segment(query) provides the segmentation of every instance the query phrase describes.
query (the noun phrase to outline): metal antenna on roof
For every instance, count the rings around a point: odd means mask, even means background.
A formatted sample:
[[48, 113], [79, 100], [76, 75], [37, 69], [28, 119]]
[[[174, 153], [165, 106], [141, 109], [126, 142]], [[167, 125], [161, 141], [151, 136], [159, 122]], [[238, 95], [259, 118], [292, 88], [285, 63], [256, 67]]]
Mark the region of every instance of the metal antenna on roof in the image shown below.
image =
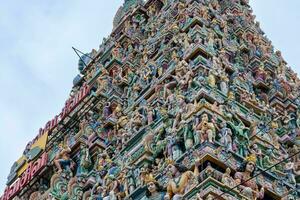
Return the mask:
[[84, 60], [83, 60], [81, 55], [84, 55], [93, 60], [93, 58], [88, 55], [90, 54], [84, 53], [76, 48], [74, 47], [72, 47], [72, 48], [81, 61], [81, 63], [82, 61], [86, 68], [87, 66], [87, 65]]

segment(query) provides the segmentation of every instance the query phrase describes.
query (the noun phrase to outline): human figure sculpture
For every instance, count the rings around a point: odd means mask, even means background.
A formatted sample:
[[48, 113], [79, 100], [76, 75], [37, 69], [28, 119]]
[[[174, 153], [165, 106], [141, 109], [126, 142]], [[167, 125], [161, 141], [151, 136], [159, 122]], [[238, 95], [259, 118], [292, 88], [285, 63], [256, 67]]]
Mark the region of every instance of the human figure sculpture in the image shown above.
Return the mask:
[[213, 143], [215, 140], [215, 125], [213, 123], [209, 122], [209, 119], [207, 114], [203, 114], [201, 118], [201, 122], [195, 127], [196, 131], [198, 134], [200, 138], [200, 142], [202, 143], [206, 141]]
[[109, 156], [106, 152], [100, 153], [99, 151], [94, 167], [95, 170], [100, 171], [104, 169], [109, 163], [112, 163], [112, 161]]
[[177, 163], [173, 164], [169, 164], [168, 167], [169, 173], [170, 171], [171, 178], [167, 185], [167, 193], [165, 196], [165, 200], [171, 199], [174, 200], [179, 200], [183, 198], [183, 196], [188, 188], [190, 181], [199, 175], [199, 168], [198, 170], [199, 162], [197, 161], [196, 160], [194, 172], [188, 170], [183, 166]]
[[224, 146], [226, 151], [231, 151], [232, 149], [232, 133], [231, 129], [227, 128], [227, 126], [226, 122], [222, 122], [220, 125], [220, 143]]
[[175, 118], [173, 122], [172, 128], [174, 131], [181, 120], [182, 118], [182, 114], [183, 114], [185, 109], [186, 109], [185, 97], [182, 95], [177, 95], [176, 98], [177, 100], [175, 108], [175, 114], [174, 112]]
[[172, 137], [173, 136], [168, 136], [167, 138], [168, 144], [167, 142], [166, 152], [169, 159], [174, 161], [178, 159], [183, 153], [177, 142], [176, 138]]
[[256, 143], [252, 145], [249, 149], [249, 151], [251, 155], [255, 155], [257, 160], [257, 165], [261, 167], [263, 167], [263, 154], [261, 150]]
[[207, 81], [208, 85], [212, 87], [213, 88], [217, 87], [216, 86], [216, 79], [215, 75], [213, 71], [209, 71], [208, 78], [207, 76]]
[[133, 168], [129, 166], [125, 166], [125, 167], [124, 171], [126, 180], [125, 185], [125, 190], [126, 196], [132, 193], [134, 190], [136, 186], [136, 183], [133, 171]]
[[[295, 173], [293, 172], [295, 172], [294, 167], [295, 167], [295, 163], [291, 161], [289, 161], [285, 164], [284, 168], [284, 171], [287, 177], [288, 182], [294, 185], [296, 185], [297, 182], [296, 181]], [[300, 173], [296, 174], [299, 175], [299, 174]]]
[[112, 114], [111, 103], [109, 102], [107, 102], [103, 109], [103, 117], [106, 119]]
[[146, 193], [146, 197], [141, 200], [164, 200], [165, 192], [164, 193], [163, 189], [156, 180], [152, 177], [150, 177], [149, 180], [147, 180], [146, 184], [147, 188]]
[[58, 173], [61, 173], [65, 168], [65, 170], [69, 170], [73, 168], [73, 161], [71, 159], [69, 153], [70, 155], [71, 149], [69, 147], [65, 148], [61, 143], [59, 147], [60, 150], [58, 154], [56, 156], [54, 160], [54, 163], [57, 169], [58, 169]]
[[194, 144], [194, 136], [192, 128], [187, 122], [188, 121], [183, 120], [181, 123], [183, 127], [183, 133], [184, 137], [185, 145], [186, 150], [188, 150], [192, 148]]
[[121, 47], [119, 43], [116, 43], [114, 48], [112, 50], [112, 57], [116, 59], [121, 59]]
[[234, 179], [235, 177], [236, 184], [241, 184], [239, 187], [241, 191], [241, 194], [245, 195], [247, 198], [252, 199], [263, 199], [264, 195], [264, 189], [263, 187], [259, 190], [258, 186], [256, 182], [256, 179], [249, 179], [253, 177], [255, 170], [256, 162], [256, 158], [252, 156], [251, 157], [247, 157], [246, 160], [241, 167], [240, 171], [235, 173]]
[[231, 169], [229, 168], [227, 168], [225, 172], [222, 176], [221, 182], [228, 186], [228, 187], [232, 188], [236, 186], [236, 183], [234, 179], [231, 175]]
[[213, 32], [209, 32], [207, 39], [207, 43], [208, 51], [213, 54], [215, 53], [214, 42], [215, 44], [215, 39], [214, 34]]
[[266, 78], [267, 74], [264, 68], [264, 64], [262, 62], [261, 64], [257, 70], [256, 69], [255, 78], [257, 81], [264, 81]]
[[220, 77], [220, 88], [223, 94], [227, 96], [227, 95], [229, 91], [228, 85], [229, 81], [228, 76], [225, 71], [222, 71]]
[[80, 154], [80, 163], [78, 169], [78, 174], [82, 174], [86, 175], [89, 171], [92, 164], [91, 158], [89, 152], [88, 146], [86, 144], [82, 144]]

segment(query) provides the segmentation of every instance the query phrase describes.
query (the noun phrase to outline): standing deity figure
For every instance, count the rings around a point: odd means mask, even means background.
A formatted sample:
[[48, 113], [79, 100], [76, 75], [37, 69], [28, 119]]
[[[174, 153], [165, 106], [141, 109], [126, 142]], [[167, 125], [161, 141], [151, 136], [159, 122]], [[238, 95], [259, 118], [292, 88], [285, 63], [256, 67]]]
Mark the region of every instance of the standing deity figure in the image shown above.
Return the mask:
[[169, 159], [174, 161], [178, 159], [183, 153], [175, 138], [171, 136], [168, 136], [167, 139], [168, 142], [166, 148], [166, 152]]
[[256, 179], [250, 179], [253, 177], [255, 170], [255, 166], [256, 160], [255, 156], [251, 156], [246, 158], [246, 162], [243, 163], [239, 172], [236, 172], [234, 177], [236, 181], [236, 184], [242, 184], [238, 187], [241, 189], [241, 194], [245, 196], [250, 199], [263, 199], [264, 195], [264, 189], [263, 187], [259, 190], [258, 186], [256, 182]]
[[113, 47], [111, 54], [112, 52], [112, 57], [115, 59], [121, 59], [121, 45], [118, 43], [116, 43], [114, 49]]
[[229, 91], [228, 85], [229, 81], [229, 80], [228, 76], [225, 71], [222, 71], [220, 77], [220, 89], [223, 94], [227, 96], [227, 95]]
[[102, 93], [108, 92], [107, 91], [109, 84], [109, 80], [108, 76], [102, 75], [98, 77], [96, 81], [97, 83], [97, 89], [95, 93], [97, 96], [101, 94]]
[[175, 108], [174, 112], [175, 110], [174, 116], [175, 114], [175, 118], [173, 122], [172, 129], [174, 129], [174, 131], [181, 120], [182, 119], [182, 115], [184, 112], [186, 108], [185, 97], [182, 95], [177, 95], [176, 98], [177, 102], [176, 103]]
[[297, 181], [296, 183], [296, 180], [294, 172], [295, 163], [291, 161], [289, 161], [289, 162], [285, 164], [284, 168], [284, 172], [285, 172], [289, 183], [294, 184], [292, 185], [296, 185]]
[[90, 156], [88, 146], [86, 144], [82, 144], [80, 154], [80, 163], [78, 169], [78, 174], [84, 174], [84, 175], [88, 174], [90, 169], [92, 165], [91, 157]]
[[126, 196], [132, 193], [134, 190], [136, 186], [135, 179], [134, 175], [133, 168], [129, 167], [130, 166], [125, 166], [125, 167], [124, 171], [126, 180], [125, 183], [125, 190]]
[[220, 125], [220, 129], [221, 128], [219, 135], [220, 133], [220, 143], [224, 146], [226, 151], [232, 151], [232, 133], [231, 129], [227, 128], [227, 126], [226, 122], [222, 122]]
[[214, 73], [211, 69], [211, 72], [210, 70], [208, 74], [207, 81], [208, 85], [212, 87], [213, 88], [217, 87], [216, 86], [216, 78]]
[[168, 169], [171, 177], [167, 185], [167, 193], [165, 196], [165, 200], [179, 200], [183, 199], [183, 195], [186, 193], [189, 188], [189, 184], [191, 183], [193, 179], [199, 175], [199, 168], [198, 170], [199, 162], [197, 161], [196, 160], [194, 172], [188, 170], [182, 165], [177, 163], [168, 165]]
[[215, 53], [214, 43], [215, 43], [214, 33], [212, 32], [211, 31], [208, 35], [207, 42], [207, 47], [209, 52], [213, 54]]
[[180, 123], [183, 125], [183, 133], [184, 137], [185, 145], [186, 150], [188, 150], [192, 148], [194, 144], [194, 135], [191, 125], [190, 127], [190, 123], [189, 125], [186, 120], [184, 120]]
[[195, 127], [196, 131], [198, 134], [200, 138], [200, 142], [202, 143], [206, 141], [213, 143], [215, 140], [215, 130], [216, 132], [215, 125], [213, 123], [209, 122], [209, 119], [207, 114], [203, 114], [201, 118], [201, 122]]

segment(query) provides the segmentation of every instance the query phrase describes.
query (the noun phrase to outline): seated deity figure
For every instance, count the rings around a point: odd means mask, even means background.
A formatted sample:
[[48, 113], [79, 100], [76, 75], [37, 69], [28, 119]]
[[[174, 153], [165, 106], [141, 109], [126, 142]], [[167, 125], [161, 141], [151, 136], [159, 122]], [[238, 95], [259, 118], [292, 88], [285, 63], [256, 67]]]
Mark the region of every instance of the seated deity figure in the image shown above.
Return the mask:
[[94, 166], [94, 170], [100, 171], [104, 169], [106, 165], [109, 165], [107, 164], [112, 163], [112, 161], [109, 156], [106, 152], [98, 152], [98, 155]]
[[198, 133], [200, 138], [200, 142], [202, 143], [206, 141], [213, 143], [215, 139], [215, 135], [216, 129], [214, 124], [210, 122], [207, 114], [203, 114], [201, 118], [201, 122], [195, 127], [196, 131], [196, 133]]
[[168, 169], [171, 177], [167, 185], [167, 194], [166, 194], [164, 199], [167, 200], [179, 200], [183, 199], [183, 195], [186, 193], [189, 188], [189, 184], [191, 183], [193, 179], [199, 175], [199, 168], [198, 170], [199, 162], [197, 161], [196, 160], [194, 172], [188, 170], [182, 165], [177, 163], [168, 165]]
[[222, 176], [221, 182], [228, 186], [229, 187], [235, 187], [236, 185], [236, 183], [233, 177], [231, 177], [230, 172], [231, 174], [231, 169], [229, 168], [227, 168], [225, 172]]
[[236, 184], [242, 184], [238, 187], [241, 189], [241, 194], [242, 194], [248, 198], [251, 199], [263, 199], [264, 195], [264, 189], [263, 187], [259, 190], [258, 186], [256, 182], [256, 179], [249, 179], [254, 175], [256, 163], [256, 157], [254, 156], [249, 156], [243, 164], [240, 169], [239, 172], [236, 172], [234, 177], [236, 181]]
[[65, 168], [65, 170], [69, 170], [73, 168], [73, 162], [70, 157], [70, 154], [71, 150], [68, 146], [67, 148], [62, 145], [64, 144], [60, 144], [59, 147], [59, 152], [56, 156], [54, 160], [54, 163], [58, 170], [58, 173], [61, 173]]
[[264, 81], [266, 79], [267, 73], [265, 70], [265, 67], [263, 63], [262, 62], [256, 71], [255, 75], [255, 79], [258, 81]]

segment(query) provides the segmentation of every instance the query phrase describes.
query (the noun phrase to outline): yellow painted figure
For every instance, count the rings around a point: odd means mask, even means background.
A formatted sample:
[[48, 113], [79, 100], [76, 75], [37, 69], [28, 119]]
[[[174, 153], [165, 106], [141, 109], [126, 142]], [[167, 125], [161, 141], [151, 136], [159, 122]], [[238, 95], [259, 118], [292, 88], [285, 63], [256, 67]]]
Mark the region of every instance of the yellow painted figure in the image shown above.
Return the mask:
[[167, 186], [167, 193], [165, 197], [165, 199], [170, 199], [177, 200], [182, 199], [184, 194], [186, 193], [189, 188], [190, 184], [195, 177], [199, 175], [199, 171], [198, 167], [199, 163], [198, 160], [195, 164], [195, 167], [194, 172], [187, 170], [183, 165], [175, 163], [176, 164], [169, 164], [168, 167], [169, 172], [171, 176], [171, 178]]

